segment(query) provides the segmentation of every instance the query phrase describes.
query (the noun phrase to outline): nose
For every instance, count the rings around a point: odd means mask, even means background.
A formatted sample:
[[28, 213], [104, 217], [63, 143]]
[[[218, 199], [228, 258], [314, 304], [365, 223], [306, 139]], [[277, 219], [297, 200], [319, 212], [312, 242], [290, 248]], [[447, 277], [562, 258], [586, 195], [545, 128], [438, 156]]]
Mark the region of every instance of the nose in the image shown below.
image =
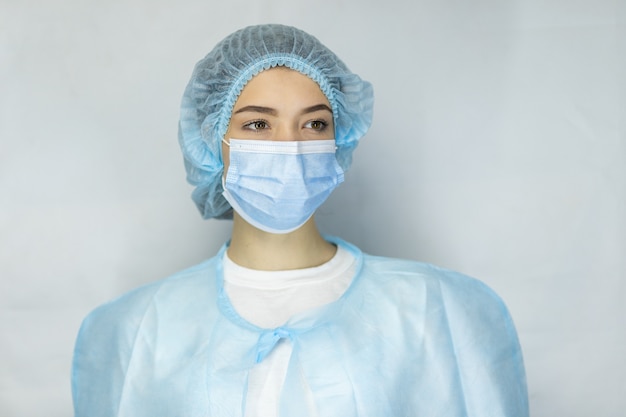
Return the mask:
[[274, 131], [273, 140], [278, 141], [298, 141], [305, 140], [305, 138], [302, 131], [297, 123], [293, 123], [285, 122], [278, 125]]

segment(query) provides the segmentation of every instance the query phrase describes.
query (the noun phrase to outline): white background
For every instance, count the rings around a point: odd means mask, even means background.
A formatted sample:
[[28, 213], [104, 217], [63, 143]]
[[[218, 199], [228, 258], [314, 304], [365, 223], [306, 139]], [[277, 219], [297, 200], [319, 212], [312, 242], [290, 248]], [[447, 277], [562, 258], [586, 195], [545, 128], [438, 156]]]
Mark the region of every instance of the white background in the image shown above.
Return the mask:
[[245, 25], [264, 22], [288, 23], [309, 31], [336, 52], [353, 70], [374, 84], [376, 97], [374, 125], [358, 149], [348, 177], [317, 217], [323, 230], [352, 241], [369, 253], [427, 261], [481, 278], [505, 299], [516, 321], [526, 361], [532, 414], [536, 417], [622, 417], [626, 408], [626, 82], [626, 2], [619, 0], [408, 0], [230, 1], [116, 0], [100, 1], [0, 0], [0, 415], [4, 417], [71, 416], [70, 363], [75, 334], [82, 319], [93, 307], [138, 285], [158, 279], [212, 255], [229, 235], [230, 222], [202, 221], [191, 201], [177, 142], [178, 103], [193, 66], [220, 38]]

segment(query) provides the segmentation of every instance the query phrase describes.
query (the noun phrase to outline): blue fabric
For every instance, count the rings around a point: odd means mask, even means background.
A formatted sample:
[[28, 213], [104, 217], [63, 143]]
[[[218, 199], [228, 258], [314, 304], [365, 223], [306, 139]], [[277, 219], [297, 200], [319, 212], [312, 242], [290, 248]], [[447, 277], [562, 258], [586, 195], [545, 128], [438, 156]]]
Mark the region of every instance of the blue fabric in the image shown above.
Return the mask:
[[340, 59], [314, 37], [294, 27], [272, 24], [263, 24], [242, 29], [228, 36], [214, 47], [208, 55], [197, 63], [184, 93], [180, 109], [179, 142], [184, 157], [188, 181], [195, 186], [192, 197], [204, 218], [232, 218], [232, 209], [222, 195], [222, 182], [223, 162], [221, 152], [221, 142], [228, 128], [234, 104], [247, 83], [259, 72], [277, 66], [285, 66], [306, 75], [316, 82], [329, 101], [332, 109], [337, 147], [336, 159], [345, 172], [350, 166], [352, 152], [371, 124], [373, 111], [373, 86], [350, 71]]
[[335, 140], [283, 141], [253, 140], [230, 139], [230, 163], [224, 185], [224, 196], [234, 209], [249, 223], [257, 228], [270, 233], [288, 233], [301, 227], [344, 179], [344, 173], [335, 158]]
[[322, 417], [329, 416], [520, 417], [528, 416], [527, 396], [522, 358], [514, 326], [503, 302], [483, 283], [462, 275], [417, 262], [363, 255], [356, 247], [337, 239], [330, 240], [347, 248], [358, 259], [357, 273], [350, 287], [337, 302], [295, 316], [278, 329], [261, 329], [247, 322], [236, 313], [224, 291], [221, 264], [224, 247], [217, 256], [162, 281], [142, 287], [96, 309], [84, 321], [76, 343], [72, 384], [76, 417], [243, 416], [247, 382], [249, 370], [265, 358], [279, 341], [288, 337], [294, 345], [280, 406], [282, 416], [305, 416], [307, 411], [302, 409], [304, 385], [311, 389], [316, 409], [308, 412]]

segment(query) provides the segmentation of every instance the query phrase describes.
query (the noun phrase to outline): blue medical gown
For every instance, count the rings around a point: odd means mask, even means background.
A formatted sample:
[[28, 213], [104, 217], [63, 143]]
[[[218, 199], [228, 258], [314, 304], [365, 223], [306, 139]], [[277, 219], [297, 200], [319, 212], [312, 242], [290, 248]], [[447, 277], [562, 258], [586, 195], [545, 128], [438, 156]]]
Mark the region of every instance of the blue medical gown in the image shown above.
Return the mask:
[[[280, 402], [280, 416], [390, 416], [457, 417], [528, 416], [528, 406], [523, 361], [515, 329], [507, 309], [497, 295], [479, 281], [423, 263], [365, 255], [357, 248], [338, 239], [328, 239], [349, 250], [357, 259], [357, 272], [350, 287], [338, 301], [297, 315], [277, 329], [263, 329], [250, 324], [236, 313], [224, 291], [221, 261], [226, 246], [213, 258], [164, 280], [142, 287], [96, 309], [84, 320], [76, 342], [72, 376], [75, 417], [244, 416], [248, 372], [266, 357], [278, 343], [291, 342], [293, 349]], [[307, 394], [313, 405], [307, 408]]]

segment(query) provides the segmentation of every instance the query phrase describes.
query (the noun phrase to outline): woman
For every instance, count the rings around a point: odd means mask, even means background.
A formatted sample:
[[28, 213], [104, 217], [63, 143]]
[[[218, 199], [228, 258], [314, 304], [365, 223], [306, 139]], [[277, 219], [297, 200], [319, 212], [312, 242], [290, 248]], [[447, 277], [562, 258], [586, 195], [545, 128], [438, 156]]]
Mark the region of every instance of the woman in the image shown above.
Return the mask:
[[342, 181], [354, 148], [370, 125], [373, 101], [371, 85], [350, 72], [336, 56], [313, 37], [297, 29], [279, 25], [262, 25], [245, 28], [226, 37], [197, 65], [183, 97], [179, 136], [189, 180], [196, 187], [192, 196], [205, 218], [233, 218], [232, 238], [215, 257], [160, 282], [144, 286], [94, 310], [84, 321], [76, 345], [73, 370], [73, 391], [76, 416], [91, 416], [527, 416], [528, 410], [523, 364], [515, 330], [505, 306], [493, 292], [476, 280], [422, 263], [369, 256], [340, 239], [320, 235], [312, 213]]

